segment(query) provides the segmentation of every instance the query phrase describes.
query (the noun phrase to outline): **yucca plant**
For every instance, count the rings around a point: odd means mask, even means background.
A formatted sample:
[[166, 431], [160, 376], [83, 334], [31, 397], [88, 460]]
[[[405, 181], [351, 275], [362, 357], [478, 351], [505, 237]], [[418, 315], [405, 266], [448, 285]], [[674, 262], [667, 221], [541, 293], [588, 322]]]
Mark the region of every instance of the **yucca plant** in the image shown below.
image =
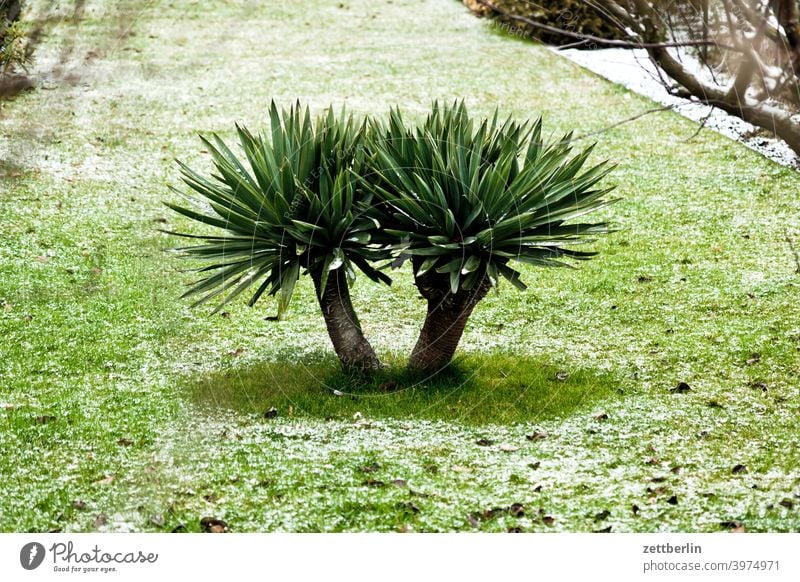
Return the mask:
[[416, 285], [427, 302], [427, 316], [409, 362], [411, 369], [433, 373], [450, 363], [473, 309], [503, 277], [520, 290], [526, 289], [512, 261], [547, 267], [567, 266], [563, 259], [587, 259], [595, 254], [566, 248], [591, 236], [609, 231], [605, 222], [570, 222], [606, 204], [609, 188], [597, 188], [597, 184], [612, 168], [605, 162], [584, 169], [592, 146], [573, 154], [570, 133], [561, 140], [547, 143], [542, 139], [542, 122], [516, 124], [511, 118], [499, 125], [497, 112], [491, 120], [473, 123], [463, 102], [444, 107], [437, 103], [421, 128], [409, 127], [398, 109], [391, 110], [388, 126], [376, 122], [372, 128], [370, 172], [361, 184], [376, 197], [373, 214], [384, 225], [384, 234], [394, 238], [394, 250], [411, 260]]
[[350, 299], [349, 288], [357, 268], [374, 281], [390, 283], [389, 276], [375, 269], [370, 263], [390, 257], [387, 249], [372, 242], [379, 223], [361, 213], [371, 196], [358, 187], [357, 178], [363, 164], [365, 123], [358, 124], [342, 110], [338, 115], [331, 107], [313, 122], [308, 107], [302, 110], [299, 104], [281, 112], [273, 102], [270, 109], [271, 132], [255, 136], [241, 125], [236, 128], [245, 163], [216, 135], [203, 140], [216, 172], [206, 178], [179, 161], [183, 181], [199, 199], [190, 207], [167, 203], [176, 212], [216, 229], [215, 234], [172, 233], [201, 240], [202, 244], [180, 248], [184, 254], [210, 263], [196, 270], [203, 275], [183, 296], [200, 296], [194, 306], [219, 298], [218, 309], [257, 283], [249, 302], [251, 306], [265, 293], [278, 295], [278, 318], [284, 317], [300, 274], [311, 275], [330, 338], [341, 363], [348, 368], [369, 369], [379, 367], [378, 357], [364, 336]]

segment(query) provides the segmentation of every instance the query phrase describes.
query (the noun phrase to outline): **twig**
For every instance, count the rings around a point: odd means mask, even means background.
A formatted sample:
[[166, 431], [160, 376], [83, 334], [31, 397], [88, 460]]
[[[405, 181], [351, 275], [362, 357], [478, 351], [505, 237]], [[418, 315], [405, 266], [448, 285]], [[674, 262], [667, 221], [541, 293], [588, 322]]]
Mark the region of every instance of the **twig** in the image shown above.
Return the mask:
[[710, 104], [708, 113], [702, 120], [695, 131], [690, 137], [686, 139], [684, 143], [687, 143], [691, 141], [696, 138], [705, 127], [707, 123], [712, 115], [714, 111], [714, 106]]
[[598, 45], [627, 48], [633, 49], [638, 48], [644, 49], [651, 48], [672, 48], [696, 46], [714, 46], [725, 49], [740, 52], [738, 48], [720, 44], [712, 40], [684, 41], [678, 42], [650, 43], [611, 39], [607, 39], [589, 34], [573, 32], [562, 28], [544, 24], [528, 18], [512, 14], [485, 0], [475, 0], [480, 4], [505, 17], [545, 31], [580, 40], [590, 41]]
[[602, 129], [581, 135], [573, 139], [573, 141], [578, 141], [590, 137], [604, 133], [622, 125], [635, 121], [649, 114], [661, 112], [674, 109], [675, 105], [667, 105], [660, 107], [650, 109], [630, 117], [616, 122]]
[[560, 51], [575, 48], [589, 44], [591, 41], [588, 39], [584, 39], [575, 42], [563, 45], [559, 45], [556, 49]]

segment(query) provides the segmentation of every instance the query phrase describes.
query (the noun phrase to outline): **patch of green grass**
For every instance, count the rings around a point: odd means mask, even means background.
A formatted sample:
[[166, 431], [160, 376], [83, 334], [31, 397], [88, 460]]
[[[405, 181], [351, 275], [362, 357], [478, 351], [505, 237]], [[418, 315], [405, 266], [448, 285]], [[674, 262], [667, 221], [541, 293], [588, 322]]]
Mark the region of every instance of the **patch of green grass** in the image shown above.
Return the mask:
[[234, 366], [190, 382], [187, 391], [209, 409], [228, 408], [239, 412], [262, 414], [274, 408], [277, 414], [298, 418], [349, 419], [358, 416], [369, 418], [414, 418], [458, 422], [472, 425], [534, 422], [566, 416], [618, 394], [621, 390], [611, 375], [588, 370], [559, 368], [545, 358], [535, 359], [523, 354], [494, 353], [461, 355], [451, 366], [432, 376], [424, 376], [405, 369], [400, 362], [369, 376], [343, 372], [338, 361], [329, 354], [303, 358], [299, 363], [278, 355], [274, 361], [244, 367]]

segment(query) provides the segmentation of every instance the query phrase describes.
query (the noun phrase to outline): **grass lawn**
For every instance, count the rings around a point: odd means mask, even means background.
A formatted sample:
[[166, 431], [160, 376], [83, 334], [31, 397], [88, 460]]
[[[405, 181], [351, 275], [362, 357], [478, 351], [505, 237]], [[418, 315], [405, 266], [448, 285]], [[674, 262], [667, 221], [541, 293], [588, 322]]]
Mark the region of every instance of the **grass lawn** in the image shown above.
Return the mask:
[[[395, 103], [421, 117], [433, 99], [465, 97], [473, 114], [544, 115], [547, 131], [591, 133], [653, 106], [537, 46], [500, 35], [453, 0], [310, 0], [301, 3], [269, 2], [257, 11], [240, 1], [88, 1], [80, 26], [64, 18], [38, 51], [40, 68], [64, 59], [75, 78], [73, 84], [49, 85], [0, 106], [0, 531], [199, 531], [201, 517], [223, 518], [233, 531], [597, 531], [724, 531], [741, 521], [748, 531], [800, 531], [800, 277], [790, 242], [800, 248], [800, 176], [728, 140], [669, 113], [656, 113], [597, 136], [596, 160], [609, 158], [619, 165], [610, 178], [622, 200], [602, 212], [621, 230], [591, 245], [601, 254], [575, 271], [522, 268], [530, 290], [520, 294], [507, 285], [481, 303], [470, 321], [453, 371], [421, 382], [401, 372], [425, 313], [407, 272], [398, 272], [390, 289], [360, 278], [352, 294], [366, 333], [393, 368], [371, 383], [339, 373], [309, 281], [302, 279], [287, 322], [264, 321], [276, 311], [272, 298], [248, 309], [241, 299], [218, 316], [178, 298], [192, 278], [185, 262], [165, 250], [180, 243], [157, 229], [198, 229], [162, 206], [178, 176], [173, 157], [204, 169], [211, 166], [196, 133], [215, 131], [230, 139], [235, 120], [263, 128], [269, 101], [347, 104], [353, 112], [383, 114]], [[670, 392], [681, 381], [692, 387], [685, 393]]]

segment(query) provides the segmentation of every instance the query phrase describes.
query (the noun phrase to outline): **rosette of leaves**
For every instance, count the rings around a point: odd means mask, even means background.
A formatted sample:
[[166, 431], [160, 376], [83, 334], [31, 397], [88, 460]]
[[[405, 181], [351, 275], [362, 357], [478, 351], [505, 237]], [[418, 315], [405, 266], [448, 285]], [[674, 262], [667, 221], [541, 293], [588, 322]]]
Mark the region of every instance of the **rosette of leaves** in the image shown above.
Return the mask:
[[427, 316], [409, 362], [410, 368], [432, 373], [449, 364], [473, 309], [503, 277], [520, 290], [526, 289], [519, 272], [512, 267], [513, 262], [548, 267], [567, 267], [569, 260], [586, 260], [596, 253], [576, 250], [570, 247], [609, 230], [605, 222], [585, 222], [578, 219], [610, 202], [605, 196], [611, 189], [597, 186], [613, 167], [605, 162], [587, 167], [592, 145], [574, 153], [570, 134], [557, 141], [543, 141], [541, 118], [533, 123], [498, 122], [498, 116], [475, 123], [462, 102], [443, 107], [436, 102], [422, 127], [409, 127], [398, 109], [391, 110], [388, 125], [374, 124], [372, 130], [369, 178], [361, 183], [377, 197], [373, 209], [388, 235], [393, 237], [393, 248], [411, 261], [416, 285], [427, 302]]
[[176, 250], [209, 264], [197, 269], [201, 276], [183, 296], [199, 296], [194, 306], [219, 298], [216, 311], [246, 290], [254, 289], [248, 303], [253, 306], [263, 294], [278, 295], [278, 318], [284, 318], [300, 274], [310, 274], [333, 346], [345, 368], [370, 369], [380, 365], [373, 349], [364, 336], [350, 298], [349, 288], [358, 269], [375, 282], [391, 283], [389, 277], [370, 264], [389, 257], [389, 251], [371, 240], [379, 224], [362, 213], [371, 195], [359, 187], [356, 177], [364, 162], [364, 123], [359, 124], [343, 110], [338, 114], [331, 108], [313, 121], [309, 110], [298, 105], [279, 111], [274, 102], [270, 109], [270, 132], [257, 135], [238, 125], [237, 133], [244, 156], [243, 161], [216, 135], [202, 139], [216, 170], [207, 177], [179, 162], [182, 178], [194, 203], [189, 206], [167, 203], [174, 211], [214, 229], [213, 234], [172, 233], [203, 242]]

